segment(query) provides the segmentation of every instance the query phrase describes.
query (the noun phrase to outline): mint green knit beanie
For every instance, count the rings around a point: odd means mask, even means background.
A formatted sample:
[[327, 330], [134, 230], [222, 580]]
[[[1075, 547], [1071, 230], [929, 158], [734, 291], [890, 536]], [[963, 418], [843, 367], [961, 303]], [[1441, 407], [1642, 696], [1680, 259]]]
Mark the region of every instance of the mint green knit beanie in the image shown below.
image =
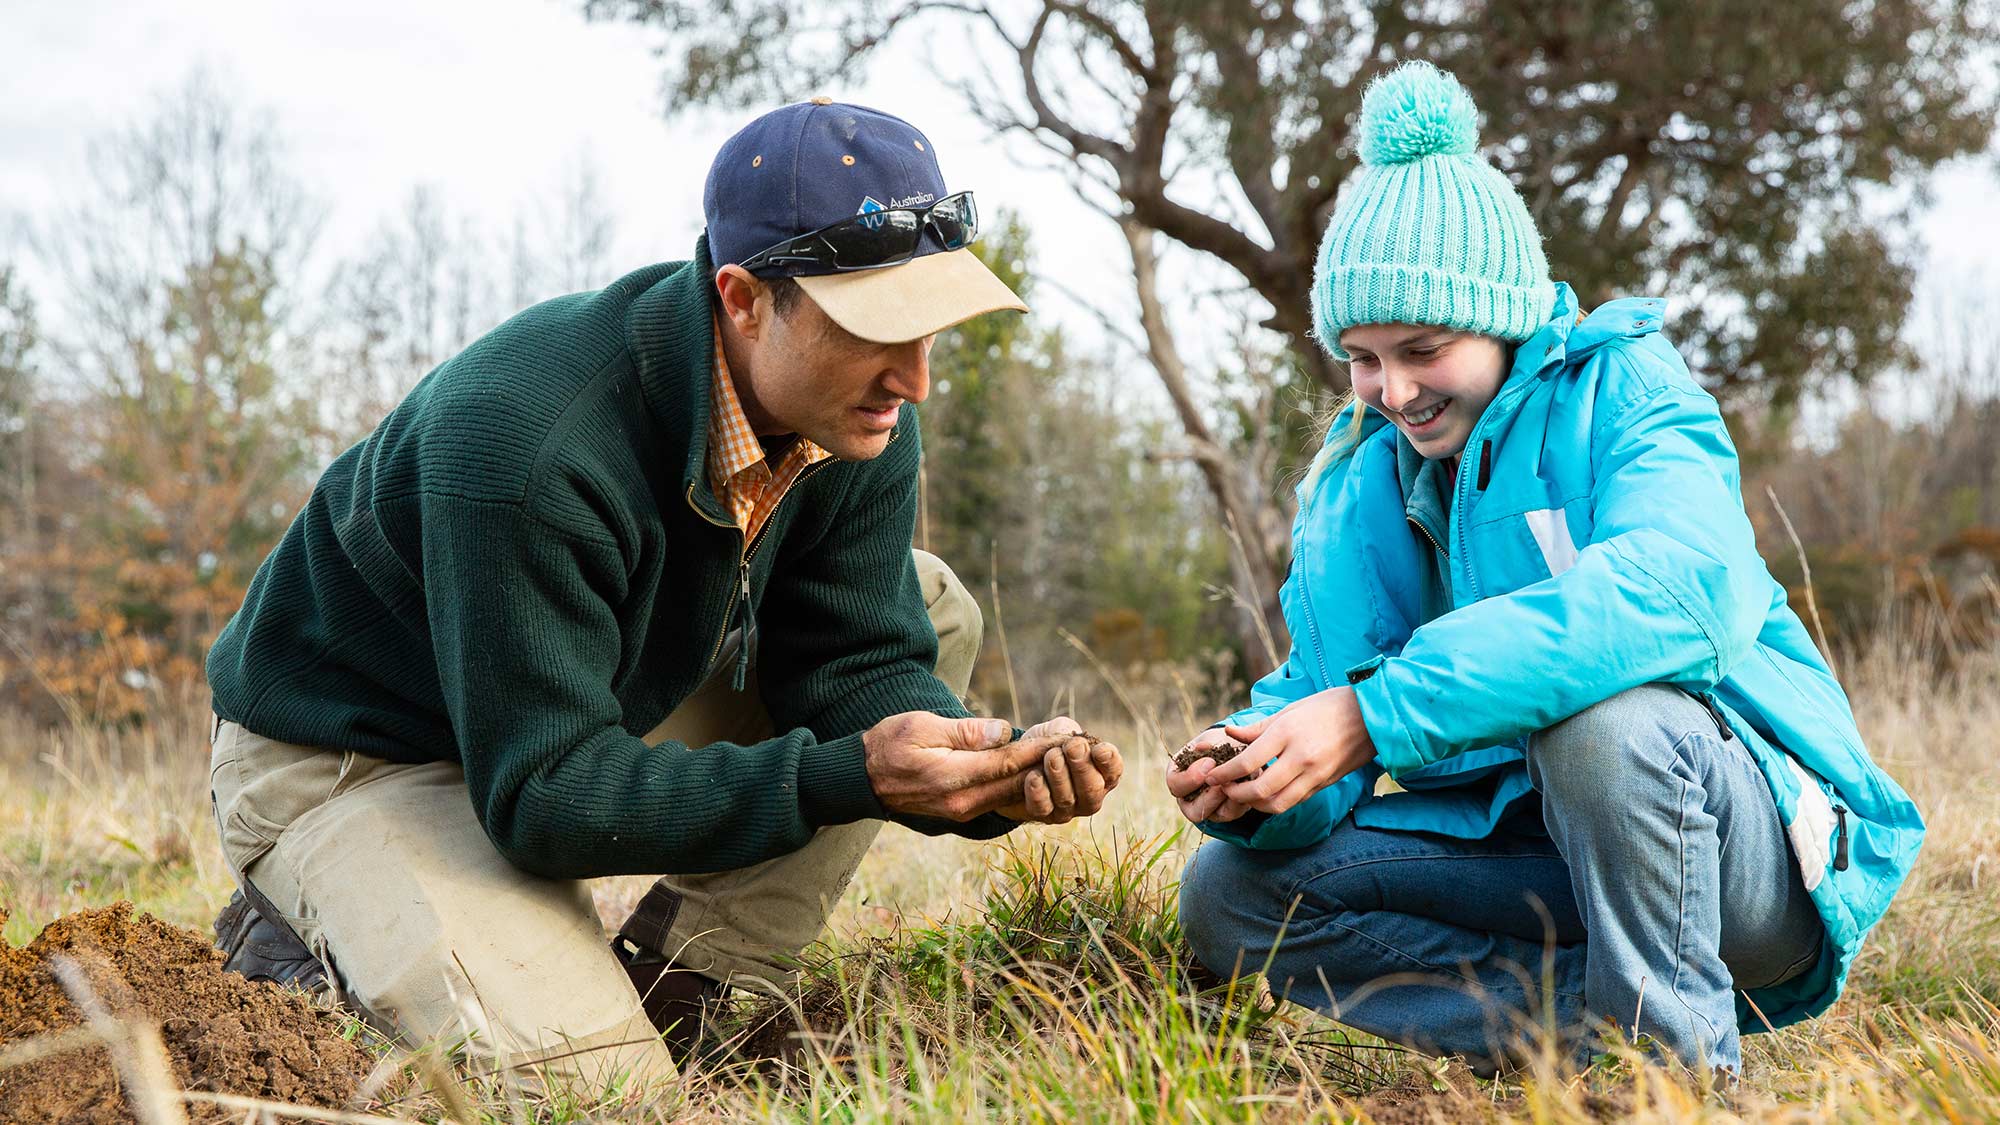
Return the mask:
[[1476, 154], [1478, 108], [1454, 76], [1426, 62], [1408, 62], [1374, 80], [1365, 93], [1357, 129], [1361, 169], [1338, 205], [1320, 248], [1311, 295], [1316, 335], [1335, 358], [1350, 359], [1339, 343], [1340, 332], [1355, 325], [1398, 323], [1445, 326], [1517, 343], [1531, 337], [1551, 315], [1555, 293], [1537, 229], [1510, 181]]

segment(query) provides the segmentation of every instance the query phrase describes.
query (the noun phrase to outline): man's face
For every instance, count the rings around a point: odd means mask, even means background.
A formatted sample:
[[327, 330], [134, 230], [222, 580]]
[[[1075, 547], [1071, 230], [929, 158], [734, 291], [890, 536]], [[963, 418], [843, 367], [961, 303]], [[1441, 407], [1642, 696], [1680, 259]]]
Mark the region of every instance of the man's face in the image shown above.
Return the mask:
[[721, 286], [725, 314], [731, 314], [742, 355], [731, 354], [731, 368], [746, 414], [760, 436], [796, 433], [843, 460], [862, 461], [882, 454], [903, 404], [923, 402], [930, 390], [928, 359], [934, 336], [897, 344], [879, 344], [859, 339], [838, 326], [803, 292], [783, 315], [776, 311], [768, 287], [761, 285], [747, 315], [733, 305], [727, 284]]

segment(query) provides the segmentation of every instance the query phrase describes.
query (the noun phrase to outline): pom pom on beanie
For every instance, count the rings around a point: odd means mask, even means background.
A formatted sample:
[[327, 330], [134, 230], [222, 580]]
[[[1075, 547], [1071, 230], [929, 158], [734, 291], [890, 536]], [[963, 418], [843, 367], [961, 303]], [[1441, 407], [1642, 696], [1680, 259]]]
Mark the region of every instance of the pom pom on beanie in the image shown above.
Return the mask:
[[1412, 62], [1375, 79], [1365, 92], [1358, 127], [1358, 152], [1362, 161], [1374, 166], [1404, 164], [1430, 155], [1469, 155], [1476, 151], [1478, 112], [1471, 98], [1455, 77], [1427, 62]]

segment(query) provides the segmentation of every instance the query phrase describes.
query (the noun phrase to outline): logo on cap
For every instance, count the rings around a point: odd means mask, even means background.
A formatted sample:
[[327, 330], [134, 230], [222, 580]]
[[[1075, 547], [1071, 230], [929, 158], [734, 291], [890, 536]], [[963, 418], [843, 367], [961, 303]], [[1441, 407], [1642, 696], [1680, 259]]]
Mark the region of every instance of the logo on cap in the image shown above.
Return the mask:
[[[865, 196], [855, 214], [862, 216], [875, 216], [884, 210], [913, 208], [923, 206], [934, 202], [936, 198], [931, 192], [919, 192], [899, 198], [894, 198], [886, 205], [870, 196]], [[862, 219], [863, 224], [872, 230], [880, 229], [885, 220], [878, 217]]]

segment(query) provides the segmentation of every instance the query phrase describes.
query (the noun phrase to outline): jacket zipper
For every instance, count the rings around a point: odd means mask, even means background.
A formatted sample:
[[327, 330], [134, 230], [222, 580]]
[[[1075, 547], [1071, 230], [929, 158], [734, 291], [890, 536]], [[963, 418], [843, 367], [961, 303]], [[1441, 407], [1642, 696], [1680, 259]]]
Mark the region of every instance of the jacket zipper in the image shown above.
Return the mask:
[[1727, 742], [1734, 736], [1721, 709], [1709, 693], [1683, 687], [1680, 690], [1703, 708], [1713, 721], [1722, 740]]
[[[1492, 450], [1490, 440], [1481, 438], [1488, 419], [1499, 417], [1503, 410], [1511, 410], [1519, 399], [1526, 396], [1542, 377], [1541, 371], [1548, 369], [1545, 352], [1542, 368], [1518, 378], [1508, 376], [1503, 383], [1499, 394], [1477, 420], [1465, 446], [1465, 450], [1477, 450], [1481, 463], [1474, 468], [1479, 489], [1483, 491], [1490, 482]], [[1479, 600], [1477, 581], [1470, 555], [1464, 507], [1460, 502], [1468, 492], [1468, 476], [1462, 464], [1454, 492], [1452, 516], [1452, 528], [1462, 548], [1461, 560], [1466, 571], [1468, 589], [1473, 601]]]
[[1451, 515], [1453, 533], [1461, 548], [1460, 558], [1466, 572], [1468, 591], [1473, 602], [1479, 600], [1478, 585], [1469, 550], [1469, 538], [1465, 530], [1465, 511], [1469, 504], [1465, 499], [1476, 474], [1478, 487], [1483, 491], [1490, 482], [1491, 441], [1481, 437], [1486, 422], [1506, 410], [1511, 410], [1519, 398], [1528, 394], [1539, 378], [1538, 374], [1516, 379], [1510, 378], [1502, 385], [1502, 395], [1509, 395], [1504, 403], [1497, 397], [1481, 415], [1464, 449], [1476, 451], [1481, 463], [1468, 475], [1462, 462], [1457, 478]]
[[[1465, 471], [1467, 467], [1461, 463], [1454, 490], [1451, 524], [1453, 534], [1461, 549], [1459, 557], [1466, 572], [1468, 592], [1473, 603], [1479, 600], [1478, 586], [1469, 551], [1469, 539], [1465, 530], [1465, 514], [1470, 502], [1466, 497], [1473, 483], [1473, 474]], [[1477, 424], [1466, 446], [1466, 450], [1476, 450], [1482, 460], [1491, 452], [1478, 443], [1480, 428]], [[1483, 423], [1491, 415], [1497, 402], [1490, 405], [1479, 421]], [[1483, 486], [1487, 481], [1478, 482]]]

